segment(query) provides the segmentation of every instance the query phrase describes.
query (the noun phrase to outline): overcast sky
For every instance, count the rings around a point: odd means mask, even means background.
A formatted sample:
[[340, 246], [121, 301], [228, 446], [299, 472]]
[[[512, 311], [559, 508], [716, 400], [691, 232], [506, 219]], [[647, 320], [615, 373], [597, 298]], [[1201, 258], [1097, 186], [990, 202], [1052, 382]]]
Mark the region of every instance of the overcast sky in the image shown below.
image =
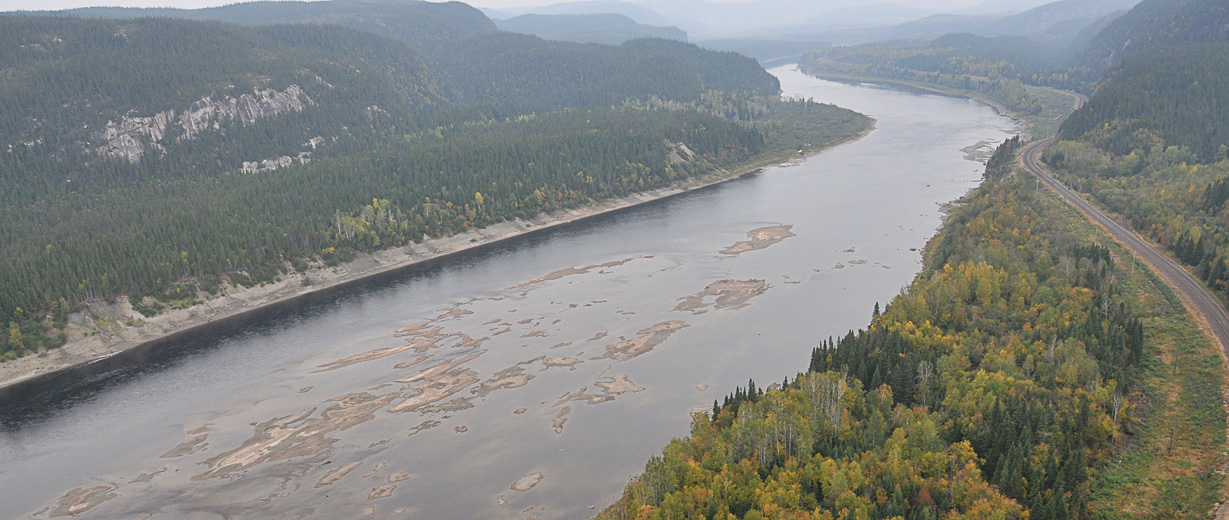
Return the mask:
[[[0, 11], [25, 10], [56, 10], [92, 6], [160, 7], [200, 8], [235, 3], [239, 3], [234, 0], [0, 0]], [[978, 3], [980, 0], [900, 0], [895, 3], [922, 8], [932, 8], [937, 10], [954, 9]], [[465, 2], [475, 6], [496, 8], [541, 5], [559, 3], [559, 0], [475, 0]], [[818, 3], [825, 3], [834, 7], [848, 5], [869, 5], [885, 3], [891, 3], [891, 0], [795, 0], [801, 5], [813, 6]], [[652, 7], [653, 0], [641, 0], [634, 2]], [[740, 2], [744, 0], [717, 0], [715, 1]]]

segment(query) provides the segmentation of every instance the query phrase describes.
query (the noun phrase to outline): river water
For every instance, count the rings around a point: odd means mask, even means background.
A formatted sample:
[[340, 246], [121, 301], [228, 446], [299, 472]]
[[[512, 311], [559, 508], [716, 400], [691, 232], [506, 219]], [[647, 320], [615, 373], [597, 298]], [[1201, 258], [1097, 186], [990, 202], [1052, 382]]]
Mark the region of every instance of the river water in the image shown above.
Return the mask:
[[785, 67], [774, 69], [786, 94], [837, 104], [878, 118], [877, 129], [863, 139], [817, 154], [801, 164], [775, 166], [730, 182], [515, 240], [303, 302], [238, 326], [172, 344], [139, 365], [123, 360], [78, 380], [72, 392], [31, 392], [0, 412], [0, 518], [78, 514], [83, 518], [587, 518], [618, 497], [624, 484], [673, 437], [687, 435], [691, 409], [706, 408], [752, 377], [761, 388], [805, 370], [813, 345], [868, 323], [874, 302], [887, 303], [921, 268], [921, 249], [941, 224], [942, 206], [978, 185], [986, 153], [1016, 130], [1014, 122], [973, 101], [821, 81]]

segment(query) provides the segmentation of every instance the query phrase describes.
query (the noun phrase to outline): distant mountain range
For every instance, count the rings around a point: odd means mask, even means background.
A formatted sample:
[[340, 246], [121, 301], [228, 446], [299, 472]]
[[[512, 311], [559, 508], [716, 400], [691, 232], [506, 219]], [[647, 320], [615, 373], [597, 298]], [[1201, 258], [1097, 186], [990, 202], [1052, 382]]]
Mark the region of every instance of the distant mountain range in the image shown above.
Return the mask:
[[1043, 41], [1071, 41], [1083, 29], [1109, 14], [1131, 9], [1139, 0], [1062, 0], [1042, 5], [1026, 11], [1005, 16], [981, 15], [940, 15], [902, 24], [889, 31], [889, 36], [898, 38], [933, 37], [940, 34], [961, 32], [985, 36], [1026, 36]]
[[[643, 57], [636, 52], [649, 52], [645, 46], [618, 49], [607, 47], [585, 47], [563, 42], [546, 42], [505, 32], [478, 10], [461, 3], [400, 2], [393, 0], [337, 0], [321, 2], [257, 2], [194, 10], [170, 9], [92, 8], [58, 12], [76, 17], [129, 18], [153, 16], [195, 20], [213, 20], [248, 25], [279, 23], [336, 24], [403, 41], [422, 54], [430, 62], [441, 83], [450, 87], [452, 100], [471, 103], [508, 102], [527, 104], [566, 105], [573, 103], [607, 103], [627, 97], [614, 92], [623, 87], [627, 92], [643, 91], [636, 81], [627, 82], [623, 74], [630, 72]], [[593, 30], [604, 29], [607, 42], [622, 41], [636, 33], [659, 37], [686, 35], [671, 28], [651, 28], [641, 25], [628, 25], [623, 17], [585, 17], [570, 19]], [[563, 25], [569, 18], [528, 18], [509, 23], [519, 28], [560, 36], [567, 32]], [[652, 46], [653, 60], [671, 60], [687, 47], [662, 44]], [[704, 73], [685, 63], [674, 63], [678, 66], [670, 74], [685, 76], [691, 83], [706, 83], [698, 77]], [[596, 96], [583, 83], [590, 85], [616, 77], [621, 80], [603, 87], [612, 97]], [[728, 76], [706, 75], [710, 87], [727, 80]], [[748, 59], [746, 71], [755, 74], [758, 67]], [[493, 80], [494, 70], [511, 76]], [[764, 80], [772, 77], [760, 70]], [[671, 82], [662, 78], [662, 85]]]
[[628, 17], [640, 24], [655, 26], [670, 26], [674, 24], [648, 6], [616, 0], [594, 0], [584, 1], [559, 3], [543, 6], [483, 10], [493, 19], [505, 19], [526, 14], [561, 15], [592, 14], [618, 14]]
[[198, 9], [97, 7], [60, 11], [53, 14], [90, 18], [118, 18], [161, 17], [191, 20], [213, 20], [245, 25], [261, 25], [295, 23], [308, 23], [340, 25], [404, 41], [419, 49], [432, 50], [446, 43], [497, 31], [495, 24], [476, 9], [460, 2], [432, 3], [416, 1], [374, 0], [335, 0], [322, 2], [270, 1], [239, 3], [219, 7]]
[[744, 39], [856, 41], [906, 37], [934, 37], [953, 32], [967, 32], [989, 36], [1026, 35], [1055, 39], [1072, 38], [1080, 29], [1108, 13], [1131, 8], [1138, 0], [1061, 0], [1056, 2], [1003, 0], [991, 0], [949, 13], [905, 3], [847, 4], [824, 2], [798, 2], [790, 0], [758, 0], [751, 2], [716, 2], [708, 0], [658, 0], [651, 2], [630, 2], [614, 0], [597, 0], [485, 11], [496, 19], [528, 14], [621, 14], [645, 25], [678, 27], [698, 40], [721, 40]]
[[545, 39], [617, 45], [634, 38], [658, 38], [682, 41], [688, 41], [687, 33], [675, 27], [653, 26], [638, 23], [631, 18], [621, 14], [526, 14], [503, 20], [494, 20], [500, 30], [534, 35]]
[[778, 39], [786, 35], [790, 38], [851, 44], [890, 39], [929, 39], [952, 33], [966, 33], [984, 36], [1025, 36], [1041, 42], [1065, 43], [1073, 41], [1081, 31], [1108, 15], [1128, 10], [1139, 0], [1059, 0], [1021, 12], [967, 13], [937, 13], [891, 4], [882, 4], [831, 11], [800, 24], [780, 26], [746, 33], [745, 37], [755, 36]]
[[938, 14], [935, 10], [906, 5], [890, 3], [841, 7], [828, 10], [803, 22], [799, 27], [806, 27], [812, 30], [824, 30], [890, 26], [924, 18]]

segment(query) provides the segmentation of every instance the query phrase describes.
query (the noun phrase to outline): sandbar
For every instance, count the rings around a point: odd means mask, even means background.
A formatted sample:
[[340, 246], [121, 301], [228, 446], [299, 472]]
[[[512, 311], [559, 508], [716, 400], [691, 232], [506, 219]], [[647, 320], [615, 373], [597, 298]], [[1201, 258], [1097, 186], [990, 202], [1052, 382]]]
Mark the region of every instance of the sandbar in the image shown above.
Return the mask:
[[362, 465], [362, 461], [356, 461], [344, 465], [334, 469], [325, 474], [315, 485], [314, 488], [319, 488], [329, 486], [333, 484], [348, 474]]
[[711, 305], [717, 309], [738, 309], [744, 307], [750, 299], [766, 292], [769, 287], [765, 280], [730, 280], [726, 279], [711, 283], [702, 291], [679, 299], [680, 303], [673, 310], [690, 312], [694, 314], [701, 314], [709, 304], [705, 300], [711, 298], [715, 299]]
[[584, 362], [580, 359], [569, 357], [547, 357], [543, 359], [543, 363], [547, 368], [558, 367], [565, 367], [575, 369], [575, 365], [582, 363]]
[[396, 488], [396, 484], [385, 484], [372, 489], [368, 496], [368, 500], [373, 500], [391, 497]]
[[515, 388], [523, 386], [536, 376], [524, 373], [524, 368], [520, 366], [514, 366], [499, 371], [486, 381], [482, 382], [479, 386], [471, 390], [471, 393], [478, 397], [484, 397], [497, 390]]
[[190, 478], [195, 481], [227, 477], [234, 473], [263, 463], [318, 454], [333, 445], [338, 439], [329, 436], [331, 432], [345, 430], [373, 419], [376, 411], [388, 405], [401, 394], [397, 392], [381, 395], [360, 392], [336, 397], [328, 400], [335, 403], [325, 408], [318, 417], [312, 417], [317, 409], [313, 407], [294, 415], [275, 418], [257, 425], [254, 434], [236, 448], [206, 460], [207, 470]]
[[646, 389], [638, 386], [631, 382], [627, 374], [618, 374], [612, 377], [604, 378], [594, 384], [603, 389], [606, 394], [611, 395], [620, 395], [626, 393], [634, 393], [642, 391]]
[[[594, 385], [602, 389], [602, 393], [588, 393], [588, 387], [586, 386], [574, 392], [566, 394], [559, 399], [551, 408], [562, 406], [571, 401], [583, 401], [589, 404], [598, 404], [614, 400], [617, 396], [626, 393], [636, 393], [646, 389], [632, 383], [627, 374], [618, 374], [614, 376], [600, 378]], [[570, 410], [570, 407], [565, 407], [564, 410]]]
[[636, 259], [634, 257], [625, 259], [581, 267], [571, 267], [554, 271], [533, 280], [507, 287], [506, 289], [511, 290], [517, 289], [544, 282], [556, 280], [569, 276], [584, 274], [594, 269], [598, 269], [622, 265]]
[[318, 369], [311, 373], [317, 373], [326, 372], [342, 368], [356, 364], [380, 359], [415, 348], [411, 345], [401, 346], [377, 349], [357, 354], [325, 364], [319, 365]]
[[567, 421], [566, 417], [571, 411], [571, 406], [564, 406], [552, 420], [552, 427], [556, 434], [562, 434], [564, 426]]
[[[86, 488], [76, 488], [69, 491], [58, 500], [57, 506], [47, 514], [51, 517], [76, 516], [89, 510], [106, 501], [116, 498], [115, 487], [105, 485]], [[538, 482], [534, 481], [529, 488]]]
[[606, 358], [621, 362], [631, 359], [648, 352], [662, 343], [677, 331], [690, 326], [686, 323], [677, 319], [659, 323], [648, 328], [638, 331], [639, 336], [631, 339], [606, 346], [606, 353], [593, 359], [601, 359]]
[[143, 473], [132, 479], [129, 483], [146, 483], [151, 481], [156, 476], [168, 470], [164, 467], [156, 471], [149, 473]]
[[746, 233], [750, 240], [737, 242], [721, 251], [722, 254], [735, 255], [750, 251], [764, 249], [780, 242], [787, 238], [796, 236], [791, 230], [793, 225], [780, 225], [757, 228]]
[[458, 359], [444, 362], [423, 370], [417, 374], [395, 381], [401, 383], [417, 383], [413, 388], [416, 393], [407, 397], [400, 402], [389, 407], [388, 411], [394, 413], [419, 411], [452, 396], [470, 385], [479, 381], [479, 377], [476, 371], [460, 366], [478, 357], [481, 353], [475, 353]]
[[530, 490], [534, 487], [543, 479], [543, 475], [540, 473], [532, 473], [517, 480], [511, 487], [512, 490], [522, 492]]
[[208, 437], [208, 435], [202, 434], [192, 439], [185, 441], [163, 454], [158, 458], [174, 458], [194, 453], [203, 448], [201, 445]]

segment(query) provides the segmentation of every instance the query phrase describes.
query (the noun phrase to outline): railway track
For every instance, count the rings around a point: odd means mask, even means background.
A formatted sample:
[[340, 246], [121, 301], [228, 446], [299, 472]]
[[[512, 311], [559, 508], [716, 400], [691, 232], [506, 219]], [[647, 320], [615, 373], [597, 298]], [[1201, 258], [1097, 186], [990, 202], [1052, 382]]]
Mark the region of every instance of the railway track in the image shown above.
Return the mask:
[[1027, 145], [1022, 152], [1020, 162], [1030, 172], [1045, 183], [1068, 203], [1082, 212], [1091, 220], [1110, 232], [1115, 239], [1149, 265], [1176, 291], [1180, 294], [1199, 315], [1224, 352], [1229, 342], [1229, 314], [1219, 300], [1196, 278], [1170, 258], [1160, 252], [1130, 229], [1106, 215], [1077, 193], [1054, 178], [1040, 161], [1041, 151], [1056, 140], [1052, 137]]

